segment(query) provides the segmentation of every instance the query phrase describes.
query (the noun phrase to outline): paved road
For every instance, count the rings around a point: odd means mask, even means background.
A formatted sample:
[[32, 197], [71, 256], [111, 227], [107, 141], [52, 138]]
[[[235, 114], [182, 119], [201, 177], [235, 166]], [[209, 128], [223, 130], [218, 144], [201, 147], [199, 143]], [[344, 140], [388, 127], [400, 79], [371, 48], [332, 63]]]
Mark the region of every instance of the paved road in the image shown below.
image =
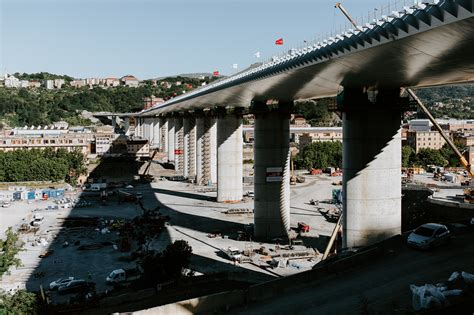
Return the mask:
[[383, 258], [358, 269], [354, 269], [347, 273], [328, 278], [324, 281], [313, 282], [304, 288], [289, 289], [285, 293], [268, 300], [262, 301], [234, 311], [235, 314], [337, 314], [360, 313], [361, 299], [366, 297], [370, 313], [397, 314], [402, 314], [411, 309], [411, 293], [409, 289], [410, 284], [422, 285], [426, 283], [436, 283], [445, 281], [453, 271], [463, 271], [474, 273], [474, 231], [463, 235], [456, 236], [449, 245], [429, 252], [417, 251], [402, 245], [393, 256]]

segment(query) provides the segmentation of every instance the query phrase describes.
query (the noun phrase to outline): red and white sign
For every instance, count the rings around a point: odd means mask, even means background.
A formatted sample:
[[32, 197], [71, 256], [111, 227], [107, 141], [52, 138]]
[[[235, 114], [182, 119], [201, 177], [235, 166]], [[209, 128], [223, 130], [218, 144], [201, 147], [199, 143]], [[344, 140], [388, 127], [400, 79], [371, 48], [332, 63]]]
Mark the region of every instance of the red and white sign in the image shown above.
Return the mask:
[[283, 168], [281, 167], [268, 167], [270, 168], [266, 168], [266, 182], [281, 182], [283, 178]]
[[277, 45], [283, 45], [283, 38], [280, 38], [276, 40], [275, 43]]
[[180, 155], [184, 153], [183, 150], [179, 149], [175, 149], [174, 153], [176, 154], [174, 155]]

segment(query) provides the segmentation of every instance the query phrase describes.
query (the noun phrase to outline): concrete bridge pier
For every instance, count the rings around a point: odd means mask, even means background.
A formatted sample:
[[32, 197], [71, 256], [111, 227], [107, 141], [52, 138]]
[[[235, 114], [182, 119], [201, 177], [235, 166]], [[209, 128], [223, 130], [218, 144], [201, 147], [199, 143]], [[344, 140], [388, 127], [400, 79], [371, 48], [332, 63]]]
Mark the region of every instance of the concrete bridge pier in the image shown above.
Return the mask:
[[183, 118], [184, 117], [180, 116], [176, 118], [175, 119], [175, 154], [175, 169], [178, 175], [183, 175], [184, 171], [184, 137]]
[[215, 184], [217, 181], [217, 121], [215, 117], [203, 113], [196, 116], [196, 184], [200, 185]]
[[135, 125], [134, 136], [137, 137], [141, 137], [141, 119], [140, 117], [136, 117], [135, 120]]
[[196, 176], [196, 121], [194, 117], [188, 116], [183, 117], [184, 139], [184, 176], [194, 180]]
[[360, 89], [345, 89], [338, 97], [338, 107], [343, 113], [343, 209], [344, 213], [343, 228], [343, 247], [349, 248], [369, 245], [382, 240], [401, 233], [401, 113], [408, 104], [408, 99], [400, 97], [400, 89], [384, 90], [364, 92]]
[[204, 144], [205, 122], [203, 116], [197, 116], [195, 120], [196, 122], [195, 127], [196, 125], [196, 182], [194, 182], [198, 185], [202, 185], [204, 177], [203, 169], [203, 152]]
[[161, 128], [160, 124], [160, 120], [158, 117], [154, 117], [153, 120], [153, 136], [152, 138], [153, 140], [151, 144], [154, 148], [159, 148], [160, 144], [160, 138], [161, 140], [160, 134]]
[[165, 118], [160, 118], [160, 139], [159, 146], [160, 152], [168, 152], [168, 120]]
[[276, 107], [271, 109], [264, 103], [253, 103], [251, 109], [255, 116], [254, 137], [254, 238], [259, 239], [268, 239], [278, 237], [287, 237], [290, 226], [290, 151], [289, 143], [290, 135], [289, 129], [290, 125], [290, 115], [293, 108], [293, 103], [280, 104]]
[[243, 147], [242, 124], [242, 114], [240, 109], [234, 109], [231, 113], [225, 112], [219, 113], [217, 123], [217, 202], [237, 202], [242, 200], [243, 194]]
[[167, 121], [168, 129], [167, 133], [168, 153], [168, 163], [174, 163], [175, 161], [175, 118], [168, 118]]
[[130, 117], [124, 117], [124, 122], [123, 124], [124, 128], [124, 132], [126, 136], [129, 136], [130, 134]]
[[144, 125], [143, 123], [144, 131], [144, 137], [147, 141], [148, 140], [150, 146], [152, 145], [153, 139], [153, 135], [154, 123], [153, 118], [146, 117], [148, 118], [144, 118]]

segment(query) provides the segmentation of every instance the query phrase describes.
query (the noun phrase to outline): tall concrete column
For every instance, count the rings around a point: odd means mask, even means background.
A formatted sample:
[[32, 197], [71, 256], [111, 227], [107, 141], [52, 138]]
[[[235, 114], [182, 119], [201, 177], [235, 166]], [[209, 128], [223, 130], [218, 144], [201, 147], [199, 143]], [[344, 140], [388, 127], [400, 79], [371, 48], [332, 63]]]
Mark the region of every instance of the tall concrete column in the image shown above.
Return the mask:
[[184, 176], [194, 180], [196, 176], [196, 125], [195, 118], [187, 116], [183, 119], [184, 137]]
[[168, 147], [168, 163], [174, 163], [175, 161], [175, 119], [173, 118], [168, 118], [168, 124], [167, 122], [168, 128], [168, 132], [167, 130], [168, 135], [167, 139]]
[[130, 134], [130, 118], [128, 117], [124, 117], [124, 132], [126, 136], [129, 136]]
[[400, 90], [378, 91], [378, 94], [374, 93], [367, 94], [357, 89], [345, 89], [338, 97], [338, 106], [343, 110], [343, 207], [344, 211], [343, 224], [343, 247], [348, 248], [369, 245], [387, 238], [401, 233], [401, 134], [400, 130], [401, 120], [401, 108], [408, 100], [400, 97]]
[[139, 117], [135, 117], [135, 129], [134, 136], [137, 137], [141, 137], [141, 118]]
[[217, 118], [210, 116], [203, 116], [196, 119], [196, 128], [197, 146], [196, 144], [197, 155], [196, 159], [197, 163], [197, 167], [196, 171], [197, 179], [196, 184], [201, 185], [215, 184], [217, 181]]
[[152, 145], [154, 138], [153, 140], [153, 136], [154, 120], [151, 118], [145, 118], [145, 139], [147, 139], [149, 143], [150, 147]]
[[196, 119], [196, 184], [201, 185], [203, 184], [204, 175], [203, 158], [204, 143], [205, 125], [205, 120], [203, 116], [197, 116]]
[[184, 136], [183, 119], [183, 117], [175, 118], [175, 169], [178, 175], [183, 175], [184, 171]]
[[160, 119], [156, 117], [154, 118], [153, 119], [153, 140], [151, 145], [156, 148], [159, 148], [160, 146], [160, 138], [161, 140], [160, 134], [161, 128], [160, 123]]
[[163, 152], [168, 152], [168, 120], [165, 118], [160, 118], [160, 124], [161, 128], [160, 135], [160, 151]]
[[217, 122], [217, 202], [233, 202], [240, 201], [243, 196], [243, 148], [242, 125], [242, 114], [237, 113], [223, 114], [219, 115]]
[[264, 104], [253, 104], [253, 110], [255, 114], [254, 137], [254, 233], [255, 239], [268, 239], [278, 237], [287, 237], [290, 229], [290, 150], [289, 144], [290, 136], [289, 130], [290, 122], [290, 115], [292, 108], [292, 104], [280, 104], [279, 107], [271, 110]]

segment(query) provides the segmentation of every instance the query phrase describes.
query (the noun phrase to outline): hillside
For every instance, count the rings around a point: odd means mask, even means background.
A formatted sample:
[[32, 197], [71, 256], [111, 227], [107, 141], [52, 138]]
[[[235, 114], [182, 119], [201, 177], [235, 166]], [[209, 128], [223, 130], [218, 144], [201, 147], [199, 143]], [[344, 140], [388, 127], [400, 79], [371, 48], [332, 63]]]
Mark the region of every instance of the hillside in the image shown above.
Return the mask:
[[[142, 81], [139, 88], [131, 88], [123, 86], [111, 88], [96, 87], [74, 88], [67, 85], [62, 89], [50, 90], [43, 88], [16, 89], [0, 87], [0, 127], [5, 126], [44, 125], [60, 120], [66, 120], [72, 125], [90, 124], [90, 122], [79, 117], [78, 113], [84, 110], [90, 111], [133, 112], [142, 110], [144, 106], [144, 99], [153, 95], [165, 100], [199, 87], [218, 79], [207, 73], [192, 73], [158, 79], [156, 83], [151, 80]], [[430, 108], [436, 118], [474, 119], [474, 84], [418, 89], [417, 94]], [[336, 116], [327, 109], [331, 99], [325, 99], [316, 101], [298, 102], [295, 112], [302, 115], [314, 126], [337, 125], [341, 123]], [[17, 74], [22, 79], [38, 80], [58, 78], [72, 79], [65, 75], [56, 75], [43, 72], [36, 74]]]

